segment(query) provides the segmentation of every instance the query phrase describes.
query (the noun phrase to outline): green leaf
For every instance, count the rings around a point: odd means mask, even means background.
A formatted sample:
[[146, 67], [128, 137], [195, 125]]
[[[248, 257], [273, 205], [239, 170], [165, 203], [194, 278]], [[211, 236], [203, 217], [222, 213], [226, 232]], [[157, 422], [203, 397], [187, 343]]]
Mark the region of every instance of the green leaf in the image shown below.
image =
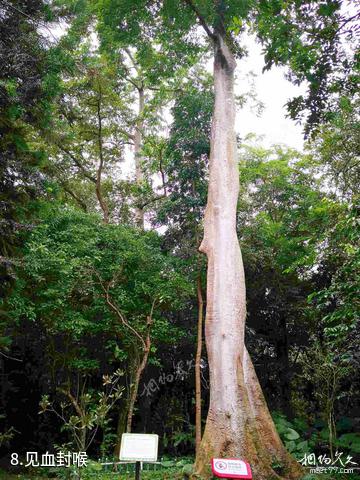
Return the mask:
[[300, 438], [300, 435], [294, 430], [290, 428], [289, 428], [285, 431], [284, 435], [286, 439], [291, 440], [296, 440]]

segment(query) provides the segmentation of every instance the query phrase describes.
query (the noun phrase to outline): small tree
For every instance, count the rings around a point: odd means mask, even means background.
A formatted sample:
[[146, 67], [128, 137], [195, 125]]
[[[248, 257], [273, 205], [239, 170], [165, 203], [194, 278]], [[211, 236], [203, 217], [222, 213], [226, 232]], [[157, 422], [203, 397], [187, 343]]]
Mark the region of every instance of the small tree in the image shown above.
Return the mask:
[[[157, 234], [138, 231], [131, 228], [103, 224], [98, 217], [69, 209], [60, 212], [55, 208], [44, 214], [43, 222], [34, 229], [24, 247], [24, 262], [17, 272], [21, 278], [8, 301], [8, 306], [15, 321], [36, 321], [39, 329], [48, 339], [48, 350], [47, 355], [52, 386], [65, 397], [69, 408], [75, 409], [75, 422], [73, 428], [83, 434], [89, 420], [89, 407], [96, 417], [94, 404], [102, 405], [101, 401], [96, 400], [96, 389], [87, 382], [90, 373], [94, 374], [101, 368], [105, 375], [109, 375], [110, 365], [115, 362], [124, 370], [129, 389], [125, 392], [123, 405], [130, 430], [139, 383], [150, 355], [155, 354], [157, 342], [175, 342], [181, 333], [166, 317], [165, 312], [172, 308], [180, 308], [185, 297], [192, 292], [185, 277], [181, 273], [181, 260], [173, 260], [160, 249], [160, 239]], [[106, 355], [97, 349], [97, 345], [100, 337], [106, 345]], [[85, 436], [79, 439], [84, 446]]]
[[328, 434], [329, 448], [332, 461], [334, 460], [334, 445], [337, 437], [336, 428], [336, 414], [335, 410], [337, 399], [338, 401], [342, 383], [354, 370], [351, 360], [345, 349], [343, 352], [334, 349], [330, 342], [322, 345], [315, 341], [311, 347], [306, 352], [301, 355], [300, 362], [304, 367], [302, 374], [307, 381], [314, 386], [315, 397], [317, 398], [323, 417], [327, 424]]
[[65, 401], [59, 401], [54, 399], [50, 401], [49, 395], [43, 395], [40, 404], [41, 409], [40, 414], [47, 412], [54, 413], [60, 420], [63, 425], [63, 429], [70, 432], [73, 444], [80, 452], [86, 452], [92, 443], [100, 426], [103, 430], [108, 421], [108, 415], [110, 411], [121, 397], [123, 389], [119, 383], [122, 373], [119, 369], [111, 375], [103, 375], [103, 382], [104, 389], [101, 391], [94, 391], [86, 388], [86, 382], [79, 388], [73, 391], [70, 383], [57, 388], [58, 393], [65, 397]]

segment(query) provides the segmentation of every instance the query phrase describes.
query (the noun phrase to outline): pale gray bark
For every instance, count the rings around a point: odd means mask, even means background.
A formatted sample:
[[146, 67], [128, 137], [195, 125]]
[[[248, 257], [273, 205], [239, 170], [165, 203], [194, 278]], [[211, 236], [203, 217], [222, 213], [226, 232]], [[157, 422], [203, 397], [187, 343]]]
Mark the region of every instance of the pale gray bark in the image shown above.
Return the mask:
[[199, 250], [206, 254], [208, 259], [207, 289], [205, 333], [210, 375], [210, 403], [205, 430], [196, 459], [194, 478], [212, 478], [209, 465], [211, 457], [241, 458], [251, 463], [255, 480], [266, 480], [283, 478], [272, 469], [274, 461], [283, 463], [285, 479], [301, 478], [301, 470], [297, 463], [286, 451], [277, 433], [266, 404], [254, 369], [244, 343], [246, 304], [245, 279], [242, 258], [236, 231], [236, 219], [239, 185], [235, 130], [234, 70], [236, 65], [232, 54], [220, 34], [214, 38], [215, 51], [214, 76], [215, 102], [211, 134], [210, 164], [208, 198], [204, 222], [204, 238]]

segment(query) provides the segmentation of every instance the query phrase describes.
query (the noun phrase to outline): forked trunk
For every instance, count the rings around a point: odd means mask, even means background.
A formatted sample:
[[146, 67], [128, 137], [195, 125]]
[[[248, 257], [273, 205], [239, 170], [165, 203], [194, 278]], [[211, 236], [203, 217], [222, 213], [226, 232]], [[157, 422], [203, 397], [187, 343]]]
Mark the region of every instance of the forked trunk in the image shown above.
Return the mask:
[[[212, 125], [208, 198], [204, 226], [204, 238], [199, 250], [206, 254], [208, 259], [207, 290], [207, 302], [205, 332], [210, 374], [210, 402], [206, 426], [200, 447], [197, 453], [194, 478], [212, 479], [210, 468], [210, 457], [239, 458], [250, 462], [255, 480], [290, 479], [301, 478], [301, 470], [298, 464], [286, 451], [275, 429], [250, 358], [244, 344], [245, 319], [246, 315], [245, 283], [242, 259], [236, 231], [236, 215], [239, 186], [239, 176], [237, 164], [236, 140], [234, 131], [235, 107], [233, 87], [235, 63], [234, 57], [221, 36], [217, 35], [215, 42], [214, 75], [215, 89], [215, 104]], [[283, 465], [281, 472], [272, 468], [275, 462]]]

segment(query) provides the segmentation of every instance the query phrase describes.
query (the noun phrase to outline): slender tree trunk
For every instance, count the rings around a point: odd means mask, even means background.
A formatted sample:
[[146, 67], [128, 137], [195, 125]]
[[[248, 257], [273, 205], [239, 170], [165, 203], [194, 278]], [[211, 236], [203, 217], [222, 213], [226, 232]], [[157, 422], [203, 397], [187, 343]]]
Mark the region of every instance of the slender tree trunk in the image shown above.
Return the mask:
[[[223, 35], [218, 33], [214, 40], [214, 74], [215, 104], [212, 124], [208, 197], [204, 225], [204, 239], [199, 249], [207, 255], [208, 261], [206, 315], [205, 332], [210, 374], [210, 402], [205, 431], [196, 458], [194, 478], [211, 479], [210, 457], [241, 458], [249, 462], [253, 471], [253, 478], [257, 480], [267, 480], [283, 478], [292, 479], [301, 478], [301, 470], [298, 464], [286, 451], [277, 433], [269, 412], [250, 358], [244, 344], [245, 319], [246, 315], [245, 282], [242, 259], [236, 231], [236, 216], [239, 186], [239, 180], [234, 123], [235, 119], [234, 80], [235, 59], [225, 43]], [[280, 476], [273, 470], [272, 465], [274, 461], [283, 463], [283, 471]]]
[[280, 314], [282, 315], [279, 322], [279, 326], [278, 337], [275, 345], [279, 367], [280, 398], [280, 407], [284, 414], [289, 418], [293, 418], [293, 412], [291, 404], [291, 369], [289, 359], [289, 345], [287, 329], [287, 324], [285, 314]]
[[[117, 433], [117, 442], [114, 450], [114, 454], [117, 459], [120, 452], [122, 433], [131, 433], [132, 415], [133, 417], [134, 406], [136, 399], [136, 394], [134, 398], [134, 388], [135, 388], [137, 372], [139, 371], [139, 367], [141, 363], [137, 354], [137, 351], [130, 351], [129, 356], [131, 359], [130, 370], [129, 374], [130, 378], [130, 383], [127, 396], [122, 404], [118, 414]], [[135, 349], [139, 348], [136, 344]]]
[[122, 434], [126, 432], [127, 415], [128, 409], [128, 400], [126, 400], [120, 404], [119, 411], [117, 421], [117, 432], [116, 430], [117, 439], [116, 444], [114, 450], [114, 456], [117, 460], [119, 457], [121, 444], [121, 440]]
[[103, 219], [105, 223], [109, 223], [109, 210], [106, 202], [104, 199], [102, 192], [102, 174], [104, 166], [103, 142], [102, 123], [101, 107], [102, 97], [102, 93], [100, 83], [99, 85], [99, 95], [97, 105], [98, 129], [98, 140], [99, 158], [99, 162], [96, 175], [96, 181], [95, 188], [96, 194], [98, 201], [103, 213]]
[[201, 264], [199, 261], [199, 268], [197, 282], [198, 315], [197, 332], [197, 346], [195, 366], [195, 440], [196, 452], [198, 452], [200, 447], [201, 440], [202, 434], [202, 427], [201, 422], [202, 418], [201, 395], [201, 366], [202, 344], [203, 315], [203, 297], [202, 293], [201, 270]]
[[[135, 168], [135, 178], [137, 185], [141, 186], [143, 179], [143, 171], [141, 154], [140, 154], [142, 145], [143, 129], [143, 120], [142, 116], [144, 111], [145, 103], [145, 99], [144, 90], [141, 86], [138, 89], [138, 118], [136, 123], [136, 127], [134, 135], [134, 146]], [[135, 214], [136, 218], [136, 222], [139, 227], [143, 229], [144, 227], [144, 209], [137, 206]]]
[[131, 431], [134, 409], [138, 393], [139, 384], [140, 384], [141, 377], [146, 367], [151, 347], [151, 329], [153, 321], [153, 312], [156, 301], [155, 299], [152, 305], [150, 314], [147, 318], [146, 330], [146, 337], [143, 341], [143, 356], [141, 361], [136, 369], [133, 383], [131, 387], [129, 403], [129, 408], [127, 418], [127, 432], [130, 433]]
[[85, 452], [86, 450], [86, 443], [87, 429], [85, 425], [83, 425], [82, 428], [80, 435], [80, 443], [79, 447], [80, 451]]
[[337, 376], [336, 369], [332, 369], [331, 374], [328, 381], [327, 390], [327, 394], [328, 394], [326, 410], [327, 410], [327, 418], [329, 434], [329, 448], [330, 452], [331, 460], [334, 461], [334, 442], [336, 439], [336, 425], [334, 411], [335, 397], [337, 389]]
[[86, 451], [86, 438], [87, 434], [86, 421], [86, 413], [80, 404], [79, 399], [72, 394], [69, 388], [59, 388], [59, 391], [65, 395], [70, 401], [80, 420], [81, 428], [80, 433], [75, 435], [76, 436], [75, 440], [80, 451]]
[[146, 345], [143, 353], [143, 357], [141, 361], [136, 370], [133, 383], [131, 389], [127, 419], [127, 427], [126, 431], [129, 433], [131, 432], [132, 422], [135, 404], [137, 397], [139, 385], [142, 373], [146, 367], [151, 345], [150, 334], [148, 333], [145, 343]]

